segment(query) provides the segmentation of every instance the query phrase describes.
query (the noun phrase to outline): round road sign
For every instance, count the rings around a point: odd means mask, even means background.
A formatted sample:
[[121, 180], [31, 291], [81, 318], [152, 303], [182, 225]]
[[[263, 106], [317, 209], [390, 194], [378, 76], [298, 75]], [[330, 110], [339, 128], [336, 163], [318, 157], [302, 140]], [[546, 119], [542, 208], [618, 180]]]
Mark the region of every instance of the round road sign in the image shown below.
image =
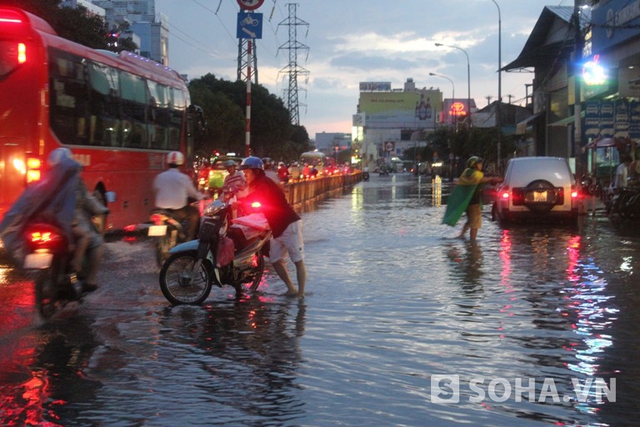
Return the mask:
[[260, 7], [264, 2], [264, 0], [236, 0], [242, 10], [254, 10]]

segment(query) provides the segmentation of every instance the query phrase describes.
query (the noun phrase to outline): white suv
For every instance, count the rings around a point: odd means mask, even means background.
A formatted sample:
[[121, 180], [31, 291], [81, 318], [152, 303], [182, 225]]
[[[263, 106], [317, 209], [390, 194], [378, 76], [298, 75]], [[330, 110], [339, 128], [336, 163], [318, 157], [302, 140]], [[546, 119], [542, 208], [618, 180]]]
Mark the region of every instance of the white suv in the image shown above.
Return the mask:
[[578, 190], [575, 178], [566, 159], [557, 157], [523, 157], [509, 160], [503, 182], [496, 188], [496, 200], [493, 207], [493, 214], [500, 222], [513, 221], [519, 219], [535, 219], [562, 218], [574, 220], [578, 217]]

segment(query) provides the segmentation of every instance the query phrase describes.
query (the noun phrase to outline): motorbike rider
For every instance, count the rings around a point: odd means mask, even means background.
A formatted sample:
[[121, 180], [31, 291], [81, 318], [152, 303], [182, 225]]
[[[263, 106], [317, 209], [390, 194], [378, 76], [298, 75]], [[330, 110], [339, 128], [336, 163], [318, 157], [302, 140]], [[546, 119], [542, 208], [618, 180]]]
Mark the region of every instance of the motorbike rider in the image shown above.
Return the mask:
[[220, 198], [227, 202], [233, 195], [242, 196], [242, 191], [246, 189], [247, 185], [245, 175], [241, 171], [237, 170], [237, 163], [233, 160], [229, 159], [223, 163], [229, 174], [225, 177]]
[[299, 166], [298, 162], [293, 162], [289, 168], [288, 170], [289, 176], [292, 181], [296, 181], [300, 180], [301, 170]]
[[287, 183], [289, 180], [289, 173], [288, 169], [284, 163], [285, 162], [280, 162], [278, 166], [278, 170], [277, 171], [278, 177], [281, 183]]
[[96, 215], [102, 215], [108, 213], [108, 209], [99, 202], [95, 198], [87, 189], [79, 174], [81, 165], [72, 158], [72, 153], [69, 149], [62, 147], [52, 151], [48, 159], [48, 165], [54, 170], [66, 168], [65, 163], [71, 163], [73, 168], [77, 168], [75, 188], [75, 213], [71, 225], [72, 232], [75, 243], [74, 254], [71, 261], [71, 269], [78, 274], [82, 269], [82, 261], [88, 249], [90, 255], [88, 272], [82, 283], [83, 291], [93, 291], [97, 289], [96, 279], [98, 270], [104, 251], [103, 240], [101, 235], [95, 227], [91, 218]]
[[69, 149], [62, 147], [52, 151], [47, 161], [49, 169], [42, 181], [27, 187], [20, 197], [7, 213], [0, 227], [0, 234], [5, 244], [19, 263], [23, 255], [18, 236], [25, 225], [32, 221], [40, 221], [51, 222], [60, 228], [70, 242], [74, 242], [74, 252], [70, 265], [74, 273], [79, 272], [85, 252], [89, 250], [89, 266], [86, 277], [82, 278], [82, 290], [86, 292], [97, 289], [96, 280], [97, 274], [104, 250], [102, 236], [96, 229], [91, 220], [92, 215], [108, 214], [108, 209], [94, 198], [87, 190], [80, 176], [81, 166], [73, 157]]
[[198, 208], [189, 204], [189, 197], [196, 200], [202, 200], [204, 196], [197, 191], [190, 177], [186, 174], [181, 172], [178, 168], [184, 164], [184, 155], [180, 152], [174, 151], [167, 154], [166, 161], [168, 166], [167, 170], [157, 175], [154, 180], [153, 186], [155, 194], [155, 207], [169, 211], [171, 216], [178, 221], [188, 221], [188, 225], [186, 231], [186, 236], [187, 240], [192, 240], [196, 237], [199, 226], [199, 212]]
[[[236, 206], [247, 206], [254, 202], [260, 202], [262, 210], [272, 231], [273, 238], [270, 242], [269, 258], [276, 272], [286, 285], [288, 290], [287, 295], [296, 295], [300, 297], [304, 296], [306, 280], [306, 270], [304, 262], [304, 246], [302, 234], [302, 222], [300, 218], [288, 202], [281, 187], [265, 175], [264, 164], [260, 158], [251, 156], [244, 159], [239, 168], [245, 173], [248, 184], [249, 194], [236, 202]], [[291, 279], [285, 263], [285, 257], [287, 253], [296, 267], [298, 290], [294, 285]]]

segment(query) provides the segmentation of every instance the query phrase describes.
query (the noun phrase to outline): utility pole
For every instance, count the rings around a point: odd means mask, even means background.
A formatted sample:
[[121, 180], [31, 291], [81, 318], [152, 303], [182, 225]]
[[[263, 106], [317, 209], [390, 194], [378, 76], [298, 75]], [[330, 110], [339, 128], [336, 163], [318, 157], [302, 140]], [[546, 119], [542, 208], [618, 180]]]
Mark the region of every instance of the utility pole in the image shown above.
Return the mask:
[[582, 134], [581, 117], [581, 70], [579, 65], [582, 59], [583, 41], [580, 22], [580, 8], [581, 4], [580, 0], [575, 0], [572, 18], [572, 24], [574, 32], [574, 51], [572, 56], [574, 84], [574, 140], [575, 174], [582, 174], [580, 157], [582, 149], [581, 138]]
[[286, 104], [290, 114], [291, 123], [295, 125], [300, 125], [298, 90], [298, 76], [308, 76], [309, 71], [298, 65], [297, 51], [305, 49], [308, 53], [309, 47], [297, 41], [297, 27], [303, 25], [307, 26], [307, 33], [309, 24], [297, 18], [296, 13], [298, 4], [288, 4], [289, 12], [288, 18], [282, 21], [279, 25], [285, 25], [289, 27], [289, 41], [278, 48], [281, 49], [289, 49], [289, 64], [280, 71], [289, 75], [289, 82], [288, 89], [285, 90], [286, 94]]
[[501, 57], [502, 53], [501, 20], [501, 10], [496, 0], [490, 0], [496, 5], [498, 12], [498, 98], [496, 112], [496, 124], [498, 132], [497, 153], [497, 161], [496, 168], [498, 173], [501, 173], [501, 152], [502, 130], [502, 116], [501, 111], [502, 105], [502, 89], [501, 74], [502, 62]]
[[[257, 50], [257, 46], [254, 40], [250, 39], [243, 39], [238, 40], [237, 78], [238, 81], [246, 81], [252, 78], [254, 84], [258, 84]], [[250, 72], [252, 76], [248, 76]]]

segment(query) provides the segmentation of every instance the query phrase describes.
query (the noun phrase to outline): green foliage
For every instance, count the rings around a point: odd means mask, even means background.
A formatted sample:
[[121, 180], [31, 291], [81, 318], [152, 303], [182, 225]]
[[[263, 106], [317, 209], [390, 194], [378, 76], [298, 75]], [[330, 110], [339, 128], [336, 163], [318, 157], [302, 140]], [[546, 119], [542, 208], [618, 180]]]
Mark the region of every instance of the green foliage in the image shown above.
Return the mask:
[[[212, 73], [190, 81], [189, 86], [192, 102], [203, 108], [207, 122], [207, 135], [196, 142], [196, 152], [206, 155], [215, 151], [245, 153], [245, 132], [246, 126], [245, 113], [247, 96], [245, 83], [241, 81], [231, 82], [216, 78]], [[305, 128], [291, 124], [289, 112], [280, 98], [269, 93], [267, 89], [260, 85], [252, 85], [251, 100], [251, 116], [250, 141], [252, 154], [261, 157], [270, 157], [275, 160], [292, 161], [298, 158], [301, 153], [309, 149], [309, 138]]]
[[[433, 156], [437, 151], [439, 160], [447, 160], [451, 154], [457, 157], [465, 159], [473, 155], [479, 156], [495, 163], [497, 155], [497, 144], [498, 136], [496, 128], [473, 128], [470, 130], [464, 127], [456, 131], [449, 128], [439, 128], [427, 136], [427, 146], [417, 149], [417, 155], [421, 161], [433, 161]], [[501, 143], [501, 152], [503, 157], [515, 151], [517, 138], [515, 135], [503, 136]], [[415, 148], [409, 148], [404, 154], [406, 159], [416, 159]]]

